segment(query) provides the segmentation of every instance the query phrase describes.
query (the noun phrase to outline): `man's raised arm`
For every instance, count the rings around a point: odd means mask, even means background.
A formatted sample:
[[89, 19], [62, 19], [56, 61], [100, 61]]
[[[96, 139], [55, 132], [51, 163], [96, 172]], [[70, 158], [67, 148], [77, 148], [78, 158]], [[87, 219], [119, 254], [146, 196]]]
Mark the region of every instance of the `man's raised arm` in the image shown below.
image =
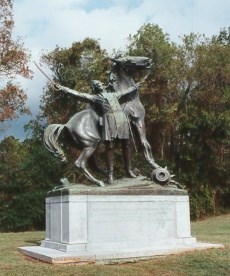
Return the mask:
[[82, 93], [77, 91], [64, 86], [58, 85], [60, 84], [55, 84], [55, 88], [58, 90], [64, 91], [65, 93], [69, 93], [74, 95], [75, 96], [80, 100], [85, 101], [83, 102], [88, 102], [92, 103], [94, 100], [94, 96], [90, 94], [86, 93]]
[[116, 92], [116, 94], [118, 99], [129, 94], [137, 93], [138, 88], [140, 87], [141, 83], [136, 83], [136, 84], [131, 86], [127, 89], [123, 91], [120, 91]]

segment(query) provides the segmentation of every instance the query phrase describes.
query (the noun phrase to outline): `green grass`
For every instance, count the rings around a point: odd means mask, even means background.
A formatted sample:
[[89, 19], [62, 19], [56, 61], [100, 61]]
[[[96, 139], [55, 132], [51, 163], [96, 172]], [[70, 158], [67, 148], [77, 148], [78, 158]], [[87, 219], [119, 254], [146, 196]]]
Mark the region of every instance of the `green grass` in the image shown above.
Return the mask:
[[165, 275], [163, 276], [173, 275], [182, 275], [187, 276], [191, 275], [218, 276], [230, 275], [230, 214], [221, 216], [214, 217], [201, 221], [192, 223], [192, 235], [200, 241], [215, 243], [221, 243], [225, 245], [225, 249], [214, 249], [192, 252], [144, 261], [140, 261], [135, 263], [129, 263], [113, 265], [95, 265], [91, 264], [85, 265], [56, 265], [46, 264], [26, 257], [17, 251], [17, 247], [29, 245], [38, 245], [40, 241], [44, 238], [44, 232], [5, 233], [0, 233], [0, 275], [21, 276], [19, 275], [31, 276], [35, 275], [44, 276], [54, 275], [61, 276], [83, 276], [89, 276], [93, 275], [106, 276], [124, 276], [128, 275], [136, 276]]

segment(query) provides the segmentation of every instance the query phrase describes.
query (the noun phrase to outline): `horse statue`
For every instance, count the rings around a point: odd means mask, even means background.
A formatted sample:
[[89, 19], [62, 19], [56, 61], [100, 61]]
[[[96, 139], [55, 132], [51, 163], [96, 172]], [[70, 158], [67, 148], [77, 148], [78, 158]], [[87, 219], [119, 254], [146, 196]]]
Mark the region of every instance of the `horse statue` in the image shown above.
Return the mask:
[[[148, 69], [150, 68], [150, 60], [147, 58], [134, 56], [132, 57], [126, 56], [128, 57], [123, 57], [111, 59], [113, 63], [109, 77], [109, 86], [113, 87], [114, 91], [122, 91], [135, 84], [133, 77], [132, 79], [132, 74], [139, 69], [143, 69], [143, 66], [147, 71], [147, 73], [144, 78], [145, 80], [148, 75]], [[136, 92], [135, 97], [131, 96], [129, 101], [127, 101], [121, 105], [124, 112], [131, 122], [131, 123], [135, 128], [137, 132], [139, 138], [144, 151], [145, 158], [153, 168], [157, 169], [159, 166], [155, 161], [152, 154], [151, 147], [146, 137], [145, 123], [144, 118], [145, 120], [145, 110], [140, 100], [138, 92], [137, 94]]]
[[[88, 171], [87, 166], [89, 160], [95, 152], [102, 139], [99, 124], [99, 116], [93, 109], [89, 108], [76, 113], [66, 124], [51, 124], [45, 129], [44, 136], [44, 143], [45, 147], [62, 161], [66, 161], [65, 155], [58, 141], [61, 134], [64, 129], [71, 136], [77, 148], [82, 149], [81, 154], [75, 162], [75, 166], [85, 175], [87, 179], [99, 186], [105, 186], [104, 182], [96, 178]], [[107, 87], [113, 87], [114, 92], [124, 90], [135, 83], [131, 75], [141, 69], [149, 70], [150, 60], [145, 57], [123, 57], [121, 58], [111, 59], [113, 63], [110, 74]], [[122, 104], [123, 111], [129, 118], [132, 124], [136, 129], [139, 137], [144, 149], [144, 154], [146, 159], [152, 166], [156, 170], [160, 168], [160, 166], [156, 164], [152, 156], [151, 148], [146, 138], [145, 126], [144, 121], [145, 111], [143, 106], [140, 101], [138, 93], [137, 92], [135, 97], [130, 99], [126, 104]]]
[[[132, 124], [136, 130], [141, 143], [146, 161], [154, 168], [151, 174], [151, 179], [156, 182], [162, 185], [165, 185], [169, 183], [178, 183], [171, 179], [173, 177], [166, 168], [168, 167], [163, 168], [158, 165], [155, 161], [153, 157], [151, 147], [146, 137], [145, 120], [145, 110], [140, 100], [138, 92], [134, 97], [131, 96], [129, 100], [122, 104], [123, 111], [129, 119]], [[138, 69], [143, 69], [143, 64], [145, 64], [144, 66], [146, 73], [143, 79], [144, 80], [148, 77], [150, 66], [150, 59], [136, 56], [128, 57], [124, 57], [112, 58], [113, 64], [109, 75], [108, 86], [113, 87], [114, 91], [122, 91], [135, 84], [134, 80], [132, 76]]]

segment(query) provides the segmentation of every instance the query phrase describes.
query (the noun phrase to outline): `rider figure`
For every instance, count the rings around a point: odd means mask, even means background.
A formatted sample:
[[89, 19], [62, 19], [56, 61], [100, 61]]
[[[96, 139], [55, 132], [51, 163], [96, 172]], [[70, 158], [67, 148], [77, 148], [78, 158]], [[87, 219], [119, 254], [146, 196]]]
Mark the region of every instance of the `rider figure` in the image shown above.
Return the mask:
[[113, 183], [113, 151], [114, 147], [113, 142], [116, 138], [117, 139], [121, 140], [126, 172], [128, 177], [136, 177], [131, 168], [130, 151], [130, 133], [129, 126], [126, 115], [122, 111], [119, 101], [122, 97], [124, 102], [124, 96], [129, 94], [136, 93], [139, 85], [135, 86], [134, 85], [130, 87], [125, 91], [111, 92], [106, 91], [103, 84], [99, 81], [93, 79], [92, 84], [93, 94], [83, 93], [68, 88], [57, 84], [56, 85], [57, 88], [65, 92], [70, 93], [74, 95], [81, 100], [90, 103], [97, 112], [102, 114], [102, 139], [106, 144], [107, 174], [108, 174], [108, 183], [111, 184]]

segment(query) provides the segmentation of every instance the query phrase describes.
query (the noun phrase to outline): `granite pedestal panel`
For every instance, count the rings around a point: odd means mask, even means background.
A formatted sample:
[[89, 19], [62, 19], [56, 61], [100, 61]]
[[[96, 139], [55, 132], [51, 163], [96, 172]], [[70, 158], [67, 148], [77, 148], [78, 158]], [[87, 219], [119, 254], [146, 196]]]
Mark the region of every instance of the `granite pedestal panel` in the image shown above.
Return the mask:
[[218, 246], [197, 243], [195, 238], [191, 237], [189, 203], [189, 199], [186, 191], [173, 188], [162, 187], [146, 180], [135, 180], [131, 183], [129, 179], [123, 180], [122, 184], [117, 183], [105, 188], [76, 185], [50, 192], [46, 200], [46, 238], [42, 242], [40, 247], [26, 247], [18, 249], [25, 254], [47, 262], [56, 263], [81, 262], [106, 262], [114, 260], [147, 258], [159, 255], [175, 253], [183, 251], [213, 247]]

